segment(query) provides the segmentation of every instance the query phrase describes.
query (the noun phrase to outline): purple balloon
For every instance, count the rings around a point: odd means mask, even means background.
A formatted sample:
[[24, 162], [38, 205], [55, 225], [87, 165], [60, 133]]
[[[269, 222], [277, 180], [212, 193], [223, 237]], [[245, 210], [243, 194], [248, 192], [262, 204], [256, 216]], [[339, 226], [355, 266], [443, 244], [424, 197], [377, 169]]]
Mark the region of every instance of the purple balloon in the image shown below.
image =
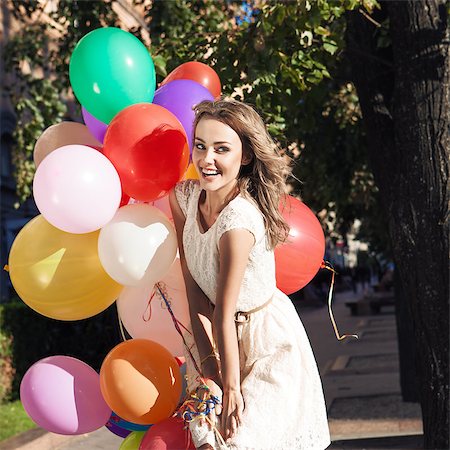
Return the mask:
[[209, 90], [198, 83], [191, 80], [186, 80], [175, 80], [168, 83], [156, 90], [153, 103], [165, 108], [174, 114], [182, 124], [186, 132], [190, 149], [192, 150], [193, 136], [193, 124], [195, 116], [193, 109], [194, 106], [205, 100], [213, 101], [214, 97]]
[[107, 421], [109, 422], [105, 425], [108, 429], [110, 431], [120, 437], [124, 438], [128, 436], [132, 431], [123, 428], [114, 423], [115, 422]]
[[87, 364], [77, 359], [66, 356], [50, 356], [35, 363], [30, 367], [23, 377], [20, 388], [20, 397], [25, 410], [35, 423], [46, 430], [63, 435], [77, 435], [91, 432], [100, 428], [106, 424], [111, 414], [111, 410], [106, 403], [101, 393], [99, 374]]
[[85, 124], [91, 133], [99, 142], [103, 143], [105, 134], [107, 129], [107, 124], [104, 123], [97, 119], [92, 115], [82, 106], [82, 114]]

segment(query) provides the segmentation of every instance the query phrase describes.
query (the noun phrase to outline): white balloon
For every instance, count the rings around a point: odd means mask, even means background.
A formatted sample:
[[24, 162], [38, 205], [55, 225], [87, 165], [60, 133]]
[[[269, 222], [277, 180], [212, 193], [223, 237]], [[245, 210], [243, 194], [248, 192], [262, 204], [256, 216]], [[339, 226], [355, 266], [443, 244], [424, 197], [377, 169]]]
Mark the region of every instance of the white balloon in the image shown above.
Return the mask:
[[169, 220], [159, 209], [147, 204], [134, 204], [121, 207], [111, 221], [101, 229], [98, 244], [99, 258], [106, 272], [119, 283], [125, 286], [151, 287], [158, 280], [162, 279], [170, 268], [175, 258], [177, 250], [177, 242], [175, 230]]
[[[119, 316], [128, 333], [134, 338], [142, 338], [151, 340], [159, 343], [165, 347], [175, 356], [183, 355], [183, 342], [173, 323], [172, 319], [165, 302], [156, 287], [126, 287], [119, 296], [117, 303]], [[172, 310], [177, 320], [181, 323], [180, 328], [184, 332], [184, 328], [190, 329], [189, 307], [179, 259], [177, 258], [164, 278], [158, 283]]]

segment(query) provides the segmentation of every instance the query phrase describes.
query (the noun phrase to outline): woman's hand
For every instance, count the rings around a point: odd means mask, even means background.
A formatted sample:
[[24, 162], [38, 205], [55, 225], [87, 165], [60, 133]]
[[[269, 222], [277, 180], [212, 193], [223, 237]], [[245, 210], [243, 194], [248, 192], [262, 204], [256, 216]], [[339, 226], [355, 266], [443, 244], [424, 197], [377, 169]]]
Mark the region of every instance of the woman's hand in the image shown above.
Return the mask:
[[221, 421], [222, 435], [226, 441], [234, 437], [238, 428], [241, 424], [242, 418], [242, 413], [244, 409], [244, 401], [240, 389], [232, 389], [224, 392], [221, 417]]

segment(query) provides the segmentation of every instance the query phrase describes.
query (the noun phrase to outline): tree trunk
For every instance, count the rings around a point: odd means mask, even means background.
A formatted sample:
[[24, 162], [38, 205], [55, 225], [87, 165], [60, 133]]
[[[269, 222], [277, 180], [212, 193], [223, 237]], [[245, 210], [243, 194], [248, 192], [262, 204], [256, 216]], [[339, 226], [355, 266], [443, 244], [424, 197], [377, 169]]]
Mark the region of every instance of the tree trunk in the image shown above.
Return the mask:
[[[444, 0], [382, 2], [380, 11], [376, 12], [375, 20], [381, 21], [388, 18], [392, 43], [390, 48], [378, 49], [376, 28], [374, 24], [358, 12], [349, 13], [347, 36], [348, 52], [365, 122], [371, 163], [389, 221], [389, 230], [395, 260], [412, 318], [424, 429], [425, 448], [446, 449], [449, 445], [448, 385], [449, 381], [449, 253], [448, 190], [449, 158], [449, 66], [447, 13]], [[398, 320], [410, 320], [407, 316]]]
[[401, 280], [398, 269], [395, 269], [394, 283], [395, 289], [395, 301], [397, 330], [399, 353], [400, 379], [401, 390], [403, 401], [408, 402], [419, 402], [420, 398], [419, 394], [420, 392], [418, 380], [416, 373], [416, 350], [411, 307]]

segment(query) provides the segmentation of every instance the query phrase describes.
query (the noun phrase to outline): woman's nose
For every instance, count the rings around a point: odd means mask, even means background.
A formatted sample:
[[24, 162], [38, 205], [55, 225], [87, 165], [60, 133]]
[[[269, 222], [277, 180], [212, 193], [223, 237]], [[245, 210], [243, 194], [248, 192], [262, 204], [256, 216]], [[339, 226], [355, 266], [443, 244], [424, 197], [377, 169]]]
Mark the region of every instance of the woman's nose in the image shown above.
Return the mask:
[[214, 162], [214, 149], [207, 149], [204, 154], [204, 162], [210, 164]]

